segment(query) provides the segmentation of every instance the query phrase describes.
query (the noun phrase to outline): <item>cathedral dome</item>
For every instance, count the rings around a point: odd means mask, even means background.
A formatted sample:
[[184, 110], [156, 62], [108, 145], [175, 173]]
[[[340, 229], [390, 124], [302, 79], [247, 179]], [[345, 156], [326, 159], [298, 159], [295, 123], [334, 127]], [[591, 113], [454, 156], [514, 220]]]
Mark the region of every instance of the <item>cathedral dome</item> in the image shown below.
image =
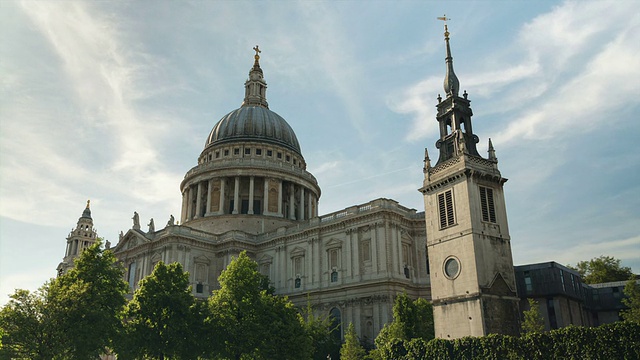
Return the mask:
[[244, 142], [248, 141], [261, 142], [282, 146], [291, 150], [301, 155], [301, 149], [297, 138], [291, 126], [278, 114], [261, 105], [249, 105], [245, 102], [243, 106], [227, 114], [214, 126], [207, 139], [205, 147], [222, 144], [236, 142]]

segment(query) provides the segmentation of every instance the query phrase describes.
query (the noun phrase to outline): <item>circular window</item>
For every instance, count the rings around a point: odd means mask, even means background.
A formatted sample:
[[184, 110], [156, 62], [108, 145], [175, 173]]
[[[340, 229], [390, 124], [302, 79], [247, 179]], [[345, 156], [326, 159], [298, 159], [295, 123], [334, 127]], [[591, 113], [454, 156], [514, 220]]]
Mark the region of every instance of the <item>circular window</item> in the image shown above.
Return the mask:
[[452, 279], [458, 276], [460, 269], [460, 265], [458, 260], [454, 257], [449, 257], [451, 258], [446, 259], [444, 265], [444, 272], [447, 277], [451, 279]]

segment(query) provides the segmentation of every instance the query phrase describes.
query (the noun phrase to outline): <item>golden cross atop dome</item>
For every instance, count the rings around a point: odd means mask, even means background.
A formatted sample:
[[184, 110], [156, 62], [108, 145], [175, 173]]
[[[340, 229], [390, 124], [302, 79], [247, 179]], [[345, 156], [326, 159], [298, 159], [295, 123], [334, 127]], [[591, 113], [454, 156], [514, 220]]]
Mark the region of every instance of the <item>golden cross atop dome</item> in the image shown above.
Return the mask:
[[258, 60], [260, 58], [259, 53], [261, 53], [261, 51], [258, 46], [257, 44], [253, 49], [256, 53], [255, 55], [255, 59]]
[[87, 203], [86, 208], [89, 208], [90, 206], [90, 200], [87, 200]]

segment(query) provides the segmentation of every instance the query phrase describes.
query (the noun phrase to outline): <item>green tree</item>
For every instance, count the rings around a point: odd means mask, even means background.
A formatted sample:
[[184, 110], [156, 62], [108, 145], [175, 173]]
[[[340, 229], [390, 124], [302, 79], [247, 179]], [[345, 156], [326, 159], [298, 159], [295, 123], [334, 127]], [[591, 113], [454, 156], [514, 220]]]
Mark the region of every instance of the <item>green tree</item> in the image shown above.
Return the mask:
[[578, 271], [583, 281], [588, 284], [592, 284], [627, 280], [633, 275], [630, 268], [621, 266], [621, 260], [610, 256], [604, 256], [604, 255], [587, 261], [581, 261], [577, 263], [576, 267], [568, 266], [577, 271]]
[[127, 285], [123, 280], [124, 269], [117, 264], [117, 260], [112, 251], [101, 249], [101, 239], [83, 251], [71, 270], [53, 281], [50, 286], [47, 302], [47, 306], [55, 318], [55, 328], [65, 349], [64, 356], [75, 359], [95, 359], [109, 347], [120, 330], [120, 315], [126, 302], [125, 295], [128, 289]]
[[8, 353], [13, 352], [12, 357], [39, 359], [94, 359], [106, 351], [118, 333], [120, 324], [119, 315], [125, 303], [126, 283], [122, 280], [123, 270], [116, 263], [115, 257], [111, 251], [105, 251], [100, 248], [101, 242], [99, 241], [83, 251], [72, 269], [66, 274], [52, 280], [35, 293], [24, 290], [18, 290], [12, 295], [12, 299], [2, 310], [0, 317], [0, 325], [3, 330], [3, 352]]
[[640, 284], [634, 279], [630, 279], [626, 284], [623, 291], [626, 297], [622, 299], [622, 303], [630, 309], [628, 309], [621, 312], [622, 319], [625, 321], [640, 323]]
[[396, 340], [409, 340], [419, 338], [429, 341], [435, 337], [435, 333], [433, 317], [433, 308], [431, 303], [424, 299], [420, 298], [413, 301], [408, 297], [406, 293], [401, 293], [396, 297], [393, 308], [393, 321], [385, 325], [378, 335], [375, 340], [376, 350], [372, 351], [371, 357], [376, 358], [382, 358], [383, 353], [388, 353], [388, 347], [393, 345]]
[[160, 261], [151, 274], [143, 279], [127, 307], [125, 314], [124, 334], [120, 345], [115, 349], [124, 357], [147, 358], [154, 359], [195, 358], [201, 354], [194, 340], [198, 337], [193, 331], [202, 327], [198, 326], [200, 311], [196, 304], [189, 285], [188, 273], [183, 272], [182, 266], [178, 262], [167, 265]]
[[18, 289], [10, 296], [11, 300], [0, 310], [0, 333], [2, 333], [2, 347], [0, 347], [0, 359], [28, 359], [41, 360], [52, 359], [62, 351], [60, 344], [52, 328], [54, 323], [46, 302], [49, 287], [48, 283], [33, 293], [27, 290]]
[[359, 360], [363, 359], [366, 354], [365, 350], [361, 345], [358, 339], [353, 323], [349, 323], [349, 325], [345, 334], [345, 341], [340, 350], [340, 360]]
[[522, 324], [522, 330], [523, 334], [538, 332], [544, 332], [544, 320], [539, 310], [539, 306], [538, 302], [533, 299], [529, 298], [528, 301], [529, 306], [529, 310], [525, 310], [523, 313], [524, 316], [524, 320]]
[[209, 355], [217, 358], [238, 359], [305, 359], [311, 356], [311, 341], [304, 328], [302, 318], [288, 299], [275, 296], [273, 288], [269, 286], [268, 278], [257, 271], [257, 263], [249, 258], [244, 250], [237, 258], [233, 258], [231, 262], [219, 277], [220, 289], [214, 292], [209, 301], [209, 315], [206, 320], [210, 333], [214, 333], [218, 345], [209, 348]]
[[325, 360], [328, 354], [335, 358], [339, 353], [341, 345], [339, 340], [330, 333], [335, 329], [332, 323], [332, 320], [328, 314], [325, 316], [315, 316], [310, 302], [308, 299], [307, 307], [302, 310], [303, 324], [306, 333], [310, 338], [313, 351], [312, 359], [317, 360]]

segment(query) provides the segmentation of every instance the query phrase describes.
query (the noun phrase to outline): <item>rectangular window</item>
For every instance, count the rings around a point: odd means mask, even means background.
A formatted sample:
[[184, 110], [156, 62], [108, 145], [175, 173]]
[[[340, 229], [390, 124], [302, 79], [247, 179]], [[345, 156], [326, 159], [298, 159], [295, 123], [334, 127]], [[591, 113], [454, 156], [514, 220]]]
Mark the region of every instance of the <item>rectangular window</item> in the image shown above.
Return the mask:
[[290, 155], [286, 155], [286, 162], [290, 162], [291, 158], [290, 159]]
[[128, 278], [129, 287], [131, 291], [133, 291], [135, 286], [135, 285], [136, 263], [134, 262], [129, 265]]
[[330, 269], [337, 268], [338, 266], [338, 250], [336, 249], [334, 249], [329, 251], [329, 267]]
[[251, 153], [251, 149], [249, 148], [245, 148], [245, 152], [244, 150], [245, 155], [250, 155]]
[[271, 157], [273, 152], [271, 151], [273, 150], [267, 150], [267, 156]]
[[229, 156], [229, 151], [230, 150], [226, 149], [224, 151], [224, 156]]
[[362, 261], [370, 261], [371, 259], [371, 255], [370, 240], [364, 240], [363, 239], [361, 248], [362, 250]]
[[280, 159], [282, 159], [282, 153], [280, 152], [277, 153], [277, 158]]
[[438, 203], [440, 223], [440, 227], [441, 229], [455, 224], [453, 202], [452, 189], [438, 195]]
[[525, 285], [527, 294], [528, 294], [532, 293], [533, 288], [532, 283], [531, 276], [530, 278], [529, 272], [525, 272], [524, 274], [525, 278], [524, 277], [525, 283]]
[[215, 157], [218, 158], [220, 157], [220, 153], [221, 152], [217, 151], [216, 151], [215, 155], [216, 153]]
[[496, 217], [494, 201], [493, 194], [493, 189], [481, 186], [480, 187], [480, 195], [482, 215], [483, 221], [487, 222], [496, 223]]
[[296, 276], [302, 274], [302, 257], [300, 256], [294, 258], [294, 273]]
[[235, 148], [234, 151], [234, 155], [238, 155], [240, 154], [240, 150], [239, 148]]
[[262, 155], [262, 149], [256, 149], [255, 151], [258, 156]]

